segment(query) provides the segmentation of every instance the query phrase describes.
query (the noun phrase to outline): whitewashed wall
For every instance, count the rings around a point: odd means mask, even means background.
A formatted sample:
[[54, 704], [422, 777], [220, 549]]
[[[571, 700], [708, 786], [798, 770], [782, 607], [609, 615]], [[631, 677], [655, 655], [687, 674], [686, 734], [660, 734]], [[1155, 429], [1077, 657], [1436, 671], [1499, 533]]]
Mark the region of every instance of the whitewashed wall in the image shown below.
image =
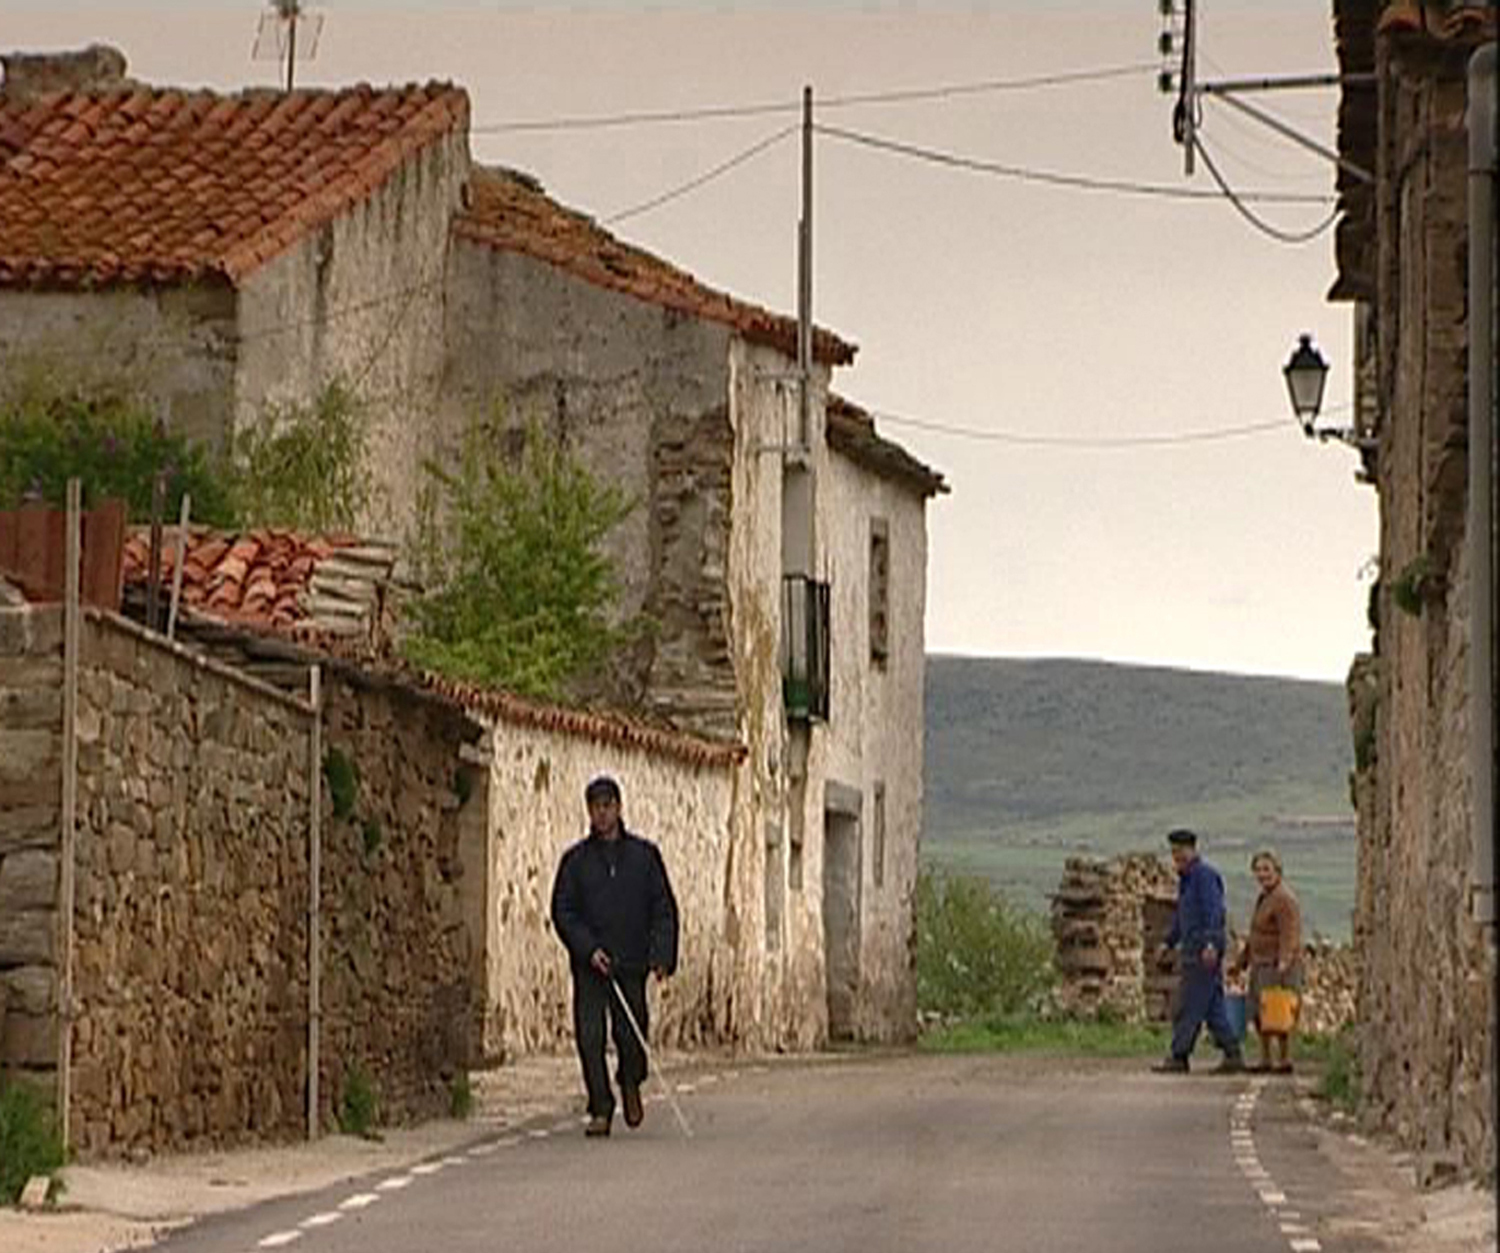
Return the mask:
[[588, 833], [583, 791], [591, 778], [607, 772], [621, 783], [626, 828], [655, 842], [662, 852], [678, 901], [682, 924], [679, 970], [673, 979], [653, 987], [653, 1039], [674, 1046], [727, 1040], [728, 1003], [751, 992], [735, 978], [735, 934], [728, 920], [739, 905], [732, 889], [730, 846], [737, 766], [728, 760], [693, 761], [694, 753], [613, 743], [578, 731], [489, 718], [493, 749], [490, 786], [490, 896], [485, 1053], [496, 1056], [562, 1049], [571, 1046], [571, 988], [567, 955], [550, 922], [550, 900], [557, 864], [567, 847]]

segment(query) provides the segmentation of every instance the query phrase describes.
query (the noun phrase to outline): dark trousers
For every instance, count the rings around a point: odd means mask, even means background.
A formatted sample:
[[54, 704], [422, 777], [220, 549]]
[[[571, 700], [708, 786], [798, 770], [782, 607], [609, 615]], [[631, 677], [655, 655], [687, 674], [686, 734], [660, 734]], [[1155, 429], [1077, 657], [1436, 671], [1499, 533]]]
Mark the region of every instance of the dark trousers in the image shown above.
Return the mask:
[[1184, 954], [1177, 1011], [1174, 1019], [1171, 1052], [1174, 1057], [1186, 1060], [1192, 1052], [1202, 1026], [1207, 1025], [1212, 1038], [1227, 1057], [1239, 1054], [1240, 1047], [1227, 1017], [1220, 966], [1206, 967], [1196, 954]]
[[[573, 973], [575, 1038], [588, 1096], [588, 1111], [592, 1117], [611, 1117], [616, 1100], [608, 1078], [606, 1056], [606, 1015], [618, 1058], [617, 1080], [622, 1087], [640, 1087], [647, 1075], [647, 1059], [608, 980], [589, 969], [574, 968]], [[627, 1000], [643, 1035], [649, 1032], [645, 974], [617, 973], [614, 977]]]

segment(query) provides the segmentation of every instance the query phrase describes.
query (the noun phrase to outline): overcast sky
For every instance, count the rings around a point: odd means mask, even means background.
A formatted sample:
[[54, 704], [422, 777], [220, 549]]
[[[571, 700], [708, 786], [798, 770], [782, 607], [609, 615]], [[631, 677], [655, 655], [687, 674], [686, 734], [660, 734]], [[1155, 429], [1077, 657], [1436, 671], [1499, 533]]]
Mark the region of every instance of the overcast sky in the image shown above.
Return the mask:
[[[883, 420], [881, 429], [947, 475], [954, 491], [930, 507], [928, 649], [986, 655], [1073, 656], [1340, 680], [1367, 639], [1365, 604], [1377, 537], [1375, 493], [1355, 483], [1352, 451], [1305, 442], [1291, 420], [1280, 369], [1301, 330], [1313, 332], [1333, 366], [1325, 406], [1333, 423], [1349, 421], [1351, 311], [1324, 301], [1334, 275], [1331, 231], [1297, 248], [1256, 233], [1224, 199], [1185, 201], [1051, 186], [915, 161], [824, 136], [816, 144], [815, 316], [861, 346], [856, 366], [836, 373], [836, 389], [875, 412], [992, 436], [956, 435]], [[499, 130], [519, 121], [798, 100], [806, 82], [820, 99], [1142, 65], [1152, 67], [1100, 81], [818, 110], [820, 122], [984, 162], [1097, 179], [1209, 189], [1204, 171], [1188, 181], [1170, 131], [1170, 102], [1156, 91], [1157, 1], [1020, 0], [986, 4], [534, 4], [326, 0], [317, 58], [297, 68], [302, 85], [449, 79], [471, 92], [475, 157], [532, 171], [555, 197], [604, 220], [691, 180], [794, 122], [793, 113], [595, 129]], [[794, 312], [799, 155], [790, 136], [697, 190], [613, 229], [741, 297]], [[120, 46], [140, 79], [226, 88], [277, 82], [278, 67], [251, 59], [257, 0], [3, 0], [0, 48], [38, 50], [102, 40]], [[1202, 0], [1202, 71], [1209, 77], [1265, 76], [1333, 69], [1329, 0]], [[1230, 182], [1243, 190], [1330, 193], [1333, 167], [1234, 114], [1209, 106], [1205, 134]], [[1330, 90], [1259, 98], [1308, 133], [1331, 144], [1336, 94]], [[1107, 448], [1006, 442], [1008, 435], [1079, 441], [1189, 435], [1271, 423], [1275, 428], [1224, 440]], [[1314, 227], [1328, 207], [1293, 203], [1260, 210], [1283, 229]]]

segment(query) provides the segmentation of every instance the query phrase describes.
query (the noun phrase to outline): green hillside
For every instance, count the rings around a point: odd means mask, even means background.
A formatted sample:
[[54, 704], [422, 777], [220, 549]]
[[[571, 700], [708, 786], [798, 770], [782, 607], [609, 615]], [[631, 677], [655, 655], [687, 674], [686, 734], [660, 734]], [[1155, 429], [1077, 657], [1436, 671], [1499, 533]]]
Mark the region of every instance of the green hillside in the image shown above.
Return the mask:
[[924, 861], [931, 865], [982, 873], [1022, 902], [1043, 909], [1069, 855], [1165, 849], [1164, 833], [1176, 825], [1198, 830], [1203, 853], [1227, 876], [1233, 914], [1241, 922], [1254, 897], [1247, 859], [1260, 847], [1275, 848], [1285, 861], [1288, 881], [1302, 898], [1309, 926], [1335, 938], [1347, 938], [1354, 895], [1355, 838], [1348, 783], [1352, 752], [1341, 685], [1067, 660], [1026, 660], [930, 656], [927, 667]]

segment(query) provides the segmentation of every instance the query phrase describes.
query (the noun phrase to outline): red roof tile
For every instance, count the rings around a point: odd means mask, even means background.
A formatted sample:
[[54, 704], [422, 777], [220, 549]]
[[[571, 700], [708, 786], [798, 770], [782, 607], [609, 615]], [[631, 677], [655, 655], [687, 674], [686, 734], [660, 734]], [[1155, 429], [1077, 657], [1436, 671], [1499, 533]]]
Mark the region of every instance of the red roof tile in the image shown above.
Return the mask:
[[[584, 280], [684, 314], [728, 325], [749, 341], [770, 345], [794, 357], [796, 353], [797, 322], [709, 287], [664, 260], [621, 241], [590, 218], [549, 198], [532, 178], [509, 171], [475, 168], [470, 178], [470, 206], [455, 220], [454, 235], [469, 242], [546, 261]], [[814, 354], [820, 362], [845, 366], [853, 361], [857, 348], [821, 327], [814, 336]]]
[[407, 159], [439, 137], [467, 124], [468, 96], [458, 87], [432, 84], [384, 89], [363, 86], [337, 91], [249, 92], [227, 97], [204, 91], [130, 90], [51, 94], [28, 102], [0, 96], [0, 286], [73, 287], [148, 280], [174, 282], [216, 275], [234, 283], [307, 233], [364, 199]]
[[[229, 536], [206, 529], [190, 529], [183, 565], [182, 606], [252, 630], [311, 635], [359, 635], [379, 626], [371, 620], [376, 586], [389, 582], [395, 562], [394, 550], [347, 537], [308, 537], [281, 530]], [[147, 582], [149, 566], [149, 528], [135, 528], [127, 539], [124, 552], [124, 582], [137, 588]], [[169, 596], [178, 549], [176, 528], [165, 529], [162, 550], [163, 593]]]

